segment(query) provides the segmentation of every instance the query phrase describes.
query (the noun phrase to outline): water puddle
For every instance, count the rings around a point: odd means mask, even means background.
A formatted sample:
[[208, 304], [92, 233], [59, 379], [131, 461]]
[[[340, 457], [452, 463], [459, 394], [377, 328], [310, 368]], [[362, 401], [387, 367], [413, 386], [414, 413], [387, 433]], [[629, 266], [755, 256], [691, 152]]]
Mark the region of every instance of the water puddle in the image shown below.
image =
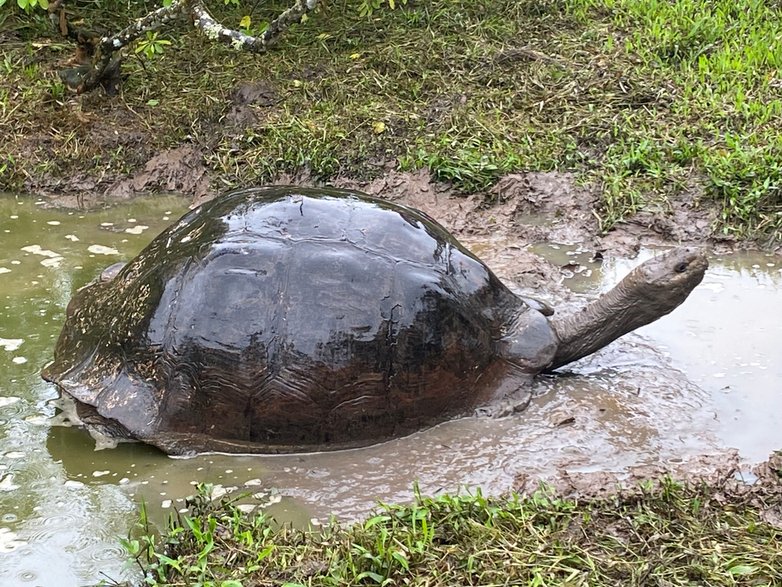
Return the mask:
[[[782, 340], [782, 257], [746, 252], [712, 259], [712, 265], [700, 287], [695, 290], [684, 306], [669, 320], [661, 320], [640, 330], [640, 334], [655, 342], [655, 346], [668, 357], [672, 366], [686, 371], [688, 379], [707, 394], [710, 410], [714, 412], [713, 430], [722, 445], [737, 448], [745, 459], [752, 461], [764, 460], [772, 450], [782, 449]], [[602, 272], [610, 282], [628, 270], [632, 263], [620, 259], [604, 268]], [[651, 254], [645, 251], [641, 259]]]
[[[40, 369], [49, 359], [64, 318], [64, 307], [74, 291], [114, 261], [132, 256], [147, 244], [150, 236], [124, 232], [124, 228], [134, 226], [129, 216], [141, 217], [154, 235], [185, 210], [181, 199], [167, 198], [135, 202], [122, 208], [87, 213], [44, 209], [32, 200], [4, 196], [0, 198], [0, 585], [77, 586], [100, 581], [102, 571], [119, 581], [127, 572], [118, 537], [126, 535], [137, 514], [136, 502], [130, 493], [110, 481], [89, 485], [72, 478], [61, 461], [47, 446], [57, 391], [40, 380]], [[93, 455], [93, 446], [75, 444], [67, 459], [80, 461]], [[120, 255], [104, 256], [104, 249], [123, 251]]]
[[[760, 460], [782, 445], [782, 369], [776, 349], [782, 347], [782, 262], [779, 257], [745, 253], [714, 259], [704, 282], [675, 313], [571, 366], [565, 375], [538, 378], [533, 384], [536, 397], [527, 412], [505, 420], [463, 419], [378, 446], [343, 452], [280, 456], [237, 456], [205, 455], [191, 459], [172, 459], [146, 446], [126, 442], [111, 450], [95, 451], [92, 439], [83, 430], [54, 425], [56, 390], [39, 379], [40, 368], [49, 360], [72, 292], [113, 262], [130, 258], [185, 209], [176, 199], [144, 199], [108, 210], [85, 213], [41, 209], [31, 200], [0, 197], [0, 585], [75, 586], [98, 582], [104, 573], [117, 580], [130, 576], [118, 541], [135, 521], [137, 501], [144, 498], [155, 518], [161, 521], [167, 508], [179, 508], [198, 482], [263, 493], [273, 515], [299, 525], [334, 514], [348, 519], [366, 513], [378, 501], [409, 500], [414, 481], [428, 494], [479, 486], [489, 493], [507, 490], [519, 476], [544, 476], [560, 469], [577, 472], [599, 470], [619, 471], [637, 465], [674, 465], [693, 455], [736, 446], [746, 460]], [[619, 280], [637, 261], [594, 262], [587, 253], [574, 248], [539, 246], [535, 249], [560, 266], [568, 286], [586, 299]], [[484, 241], [469, 243], [502, 276], [514, 276], [514, 250], [501, 242]], [[540, 297], [556, 304], [558, 296], [545, 293]]]

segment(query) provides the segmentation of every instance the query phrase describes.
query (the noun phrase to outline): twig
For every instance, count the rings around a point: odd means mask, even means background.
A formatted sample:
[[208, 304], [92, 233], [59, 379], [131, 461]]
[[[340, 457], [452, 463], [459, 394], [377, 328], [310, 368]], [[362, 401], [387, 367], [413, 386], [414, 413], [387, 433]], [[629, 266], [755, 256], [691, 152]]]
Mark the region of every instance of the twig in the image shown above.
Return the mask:
[[79, 47], [77, 54], [77, 67], [61, 72], [61, 77], [79, 93], [87, 92], [102, 84], [108, 91], [114, 89], [119, 80], [119, 69], [121, 61], [121, 50], [149, 31], [158, 29], [185, 15], [190, 17], [195, 27], [211, 39], [228, 44], [236, 49], [262, 53], [291, 25], [301, 22], [307, 14], [318, 6], [320, 0], [298, 0], [271, 22], [260, 36], [252, 36], [224, 26], [213, 18], [200, 0], [175, 0], [168, 6], [164, 6], [137, 20], [116, 34], [104, 36], [71, 25], [66, 18], [63, 0], [55, 0], [49, 7], [50, 22], [63, 36], [75, 40]]
[[193, 3], [192, 12], [194, 19], [194, 26], [199, 29], [209, 38], [229, 45], [238, 50], [245, 50], [258, 53], [265, 52], [278, 36], [293, 24], [300, 22], [306, 14], [317, 7], [319, 0], [297, 0], [294, 5], [286, 10], [270, 23], [266, 30], [259, 36], [251, 36], [236, 30], [227, 28], [214, 19], [199, 0]]

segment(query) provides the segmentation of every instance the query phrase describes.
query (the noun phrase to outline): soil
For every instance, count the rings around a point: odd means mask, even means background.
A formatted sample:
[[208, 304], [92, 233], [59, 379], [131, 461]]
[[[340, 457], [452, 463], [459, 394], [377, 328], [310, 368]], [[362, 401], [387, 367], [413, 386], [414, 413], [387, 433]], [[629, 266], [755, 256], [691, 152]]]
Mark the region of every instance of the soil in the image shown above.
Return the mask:
[[186, 194], [196, 198], [204, 198], [209, 192], [209, 180], [202, 156], [196, 149], [190, 146], [183, 146], [160, 153], [151, 158], [140, 171], [136, 173], [130, 178], [117, 181], [106, 190], [105, 196], [111, 199], [126, 199], [138, 193], [147, 192], [170, 192]]
[[653, 488], [659, 488], [666, 477], [685, 483], [719, 488], [723, 503], [747, 500], [759, 509], [763, 521], [777, 528], [782, 528], [782, 507], [779, 498], [782, 493], [782, 452], [773, 453], [766, 461], [750, 466], [742, 464], [738, 452], [732, 449], [724, 452], [693, 457], [673, 466], [639, 466], [620, 472], [600, 471], [577, 473], [560, 470], [554, 477], [543, 480], [526, 476], [519, 476], [516, 480], [514, 489], [522, 495], [530, 495], [539, 490], [543, 481], [550, 493], [564, 498], [585, 499], [609, 498], [617, 495], [628, 496], [639, 496]]
[[[665, 210], [640, 212], [604, 233], [598, 220], [600, 203], [596, 190], [578, 183], [576, 174], [556, 172], [513, 173], [504, 177], [488, 191], [466, 195], [457, 193], [447, 184], [434, 181], [427, 170], [400, 172], [390, 169], [378, 179], [364, 180], [342, 177], [333, 178], [327, 185], [357, 190], [423, 210], [459, 237], [507, 239], [520, 243], [553, 242], [564, 244], [577, 244], [599, 256], [633, 256], [642, 246], [663, 246], [673, 244], [705, 244], [722, 253], [742, 245], [714, 231], [718, 212], [716, 207], [703, 205], [697, 189], [693, 187]], [[139, 195], [159, 192], [178, 193], [190, 199], [194, 206], [218, 195], [218, 179], [210, 174], [204, 155], [197, 147], [186, 144], [176, 148], [155, 153], [134, 172], [126, 176], [89, 178], [79, 174], [53, 184], [45, 178], [30, 178], [27, 185], [28, 190], [44, 197], [55, 206], [90, 208]], [[238, 88], [232, 98], [232, 107], [226, 116], [229, 124], [241, 124], [247, 117], [256, 115], [247, 105], [276, 101], [273, 90], [264, 86]], [[275, 184], [322, 185], [303, 171], [296, 176], [284, 175], [277, 178]]]

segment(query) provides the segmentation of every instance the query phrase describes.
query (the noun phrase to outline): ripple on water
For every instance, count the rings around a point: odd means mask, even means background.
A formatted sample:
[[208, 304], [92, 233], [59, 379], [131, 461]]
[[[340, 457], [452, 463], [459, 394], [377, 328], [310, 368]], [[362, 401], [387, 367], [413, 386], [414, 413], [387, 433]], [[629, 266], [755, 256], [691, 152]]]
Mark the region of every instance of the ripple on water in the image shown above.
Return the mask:
[[65, 533], [71, 534], [71, 540], [75, 535], [74, 528], [79, 528], [79, 516], [69, 513], [58, 514], [47, 512], [45, 516], [30, 520], [25, 526], [25, 534], [28, 540], [32, 544], [49, 542]]
[[65, 552], [78, 554], [79, 558], [84, 562], [90, 561], [94, 563], [112, 563], [120, 560], [127, 555], [126, 551], [123, 549], [118, 540], [113, 542], [106, 542], [104, 537], [99, 537], [80, 535], [72, 542], [65, 547]]
[[20, 540], [17, 534], [7, 527], [0, 527], [0, 553], [5, 553], [13, 551], [27, 544], [24, 540]]
[[0, 397], [0, 409], [5, 418], [12, 418], [17, 417], [26, 411], [25, 401], [23, 403], [20, 397], [12, 396], [7, 396], [5, 397]]
[[38, 576], [34, 571], [28, 570], [20, 572], [17, 576], [20, 581], [28, 583], [37, 580]]

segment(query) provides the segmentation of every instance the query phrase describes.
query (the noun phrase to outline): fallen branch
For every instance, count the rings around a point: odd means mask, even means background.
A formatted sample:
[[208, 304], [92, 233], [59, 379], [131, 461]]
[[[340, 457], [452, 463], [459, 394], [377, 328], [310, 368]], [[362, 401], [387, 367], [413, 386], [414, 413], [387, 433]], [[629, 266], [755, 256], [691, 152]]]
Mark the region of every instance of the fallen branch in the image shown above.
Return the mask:
[[215, 20], [208, 12], [200, 1], [194, 3], [192, 9], [194, 20], [194, 25], [204, 33], [208, 38], [225, 43], [238, 50], [245, 50], [260, 53], [266, 51], [281, 33], [293, 24], [300, 22], [305, 15], [316, 7], [319, 0], [297, 0], [295, 4], [286, 10], [270, 23], [264, 32], [259, 36], [255, 37], [224, 26]]
[[147, 32], [161, 28], [184, 16], [189, 18], [195, 27], [212, 40], [224, 43], [236, 49], [262, 53], [286, 30], [292, 25], [301, 22], [305, 15], [317, 7], [319, 0], [298, 0], [271, 22], [260, 36], [252, 36], [224, 26], [213, 18], [200, 0], [175, 0], [168, 6], [162, 7], [137, 20], [115, 35], [101, 36], [91, 31], [75, 27], [67, 21], [63, 0], [57, 0], [49, 6], [50, 20], [63, 36], [73, 40], [77, 43], [76, 67], [60, 71], [61, 78], [78, 93], [88, 92], [101, 85], [111, 94], [119, 82], [119, 68], [122, 58], [121, 51]]

